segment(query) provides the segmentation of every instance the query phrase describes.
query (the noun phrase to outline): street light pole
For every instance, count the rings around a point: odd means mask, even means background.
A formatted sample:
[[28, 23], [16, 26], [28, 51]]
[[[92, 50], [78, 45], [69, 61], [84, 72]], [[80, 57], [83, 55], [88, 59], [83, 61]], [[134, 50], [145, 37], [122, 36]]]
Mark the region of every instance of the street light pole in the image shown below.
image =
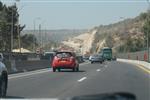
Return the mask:
[[148, 63], [149, 61], [149, 33], [147, 33], [147, 47], [148, 59]]
[[[120, 41], [119, 45], [120, 45], [120, 48], [119, 48], [120, 49], [120, 52], [125, 52], [125, 50], [122, 49], [122, 42]], [[123, 21], [125, 20], [125, 17], [120, 17], [119, 19]], [[125, 26], [127, 24], [123, 23], [124, 24], [124, 31], [126, 26]], [[122, 51], [122, 50], [124, 50]], [[121, 40], [121, 39], [120, 39]], [[121, 49], [122, 49], [122, 50]]]
[[40, 39], [39, 44], [40, 46], [39, 47], [41, 48], [41, 44], [42, 46], [41, 41], [41, 24], [39, 24], [39, 41]]
[[[34, 53], [36, 46], [36, 45], [34, 37], [33, 39], [33, 49], [32, 47]], [[33, 23], [34, 25], [34, 33], [33, 34], [37, 33], [36, 32], [36, 25], [35, 27], [36, 23], [36, 18]]]
[[[14, 27], [14, 8], [12, 8], [12, 12], [10, 13], [12, 13], [11, 18], [11, 22], [12, 20], [11, 25], [11, 50], [10, 50], [12, 54], [13, 50], [13, 41], [14, 43], [13, 39], [14, 35], [13, 37]], [[14, 6], [16, 6], [16, 3], [14, 3]]]
[[[149, 54], [149, 33], [147, 33], [147, 48], [148, 58], [148, 63], [150, 60], [149, 57], [150, 59]], [[149, 20], [150, 14], [150, 1], [148, 0], [147, 0], [148, 6], [148, 11], [147, 9], [148, 16], [147, 20]]]
[[[21, 54], [21, 41], [20, 32], [19, 21], [19, 17], [18, 15], [17, 27], [18, 39], [18, 43], [19, 51]], [[20, 0], [15, 0], [16, 2], [20, 2]], [[19, 7], [19, 6], [18, 5], [18, 7]]]
[[[34, 32], [33, 35], [36, 34], [36, 21], [38, 20], [42, 20], [40, 19], [42, 18], [38, 17], [34, 19], [33, 24], [34, 28]], [[34, 52], [36, 48], [36, 41], [33, 37], [33, 49], [32, 47], [33, 51]]]
[[11, 22], [12, 20], [11, 25], [11, 54], [13, 51], [13, 33], [14, 29], [13, 31], [14, 22], [13, 17], [14, 13], [12, 8], [12, 13]]
[[[18, 46], [20, 54], [21, 52], [21, 38], [20, 34], [21, 30], [20, 32], [19, 21], [19, 17], [18, 15], [17, 28], [18, 40]], [[20, 10], [21, 11], [24, 7], [23, 5], [20, 9], [19, 4], [20, 0], [16, 0], [14, 1], [18, 2], [18, 14]]]
[[[43, 41], [44, 43], [43, 39], [43, 35], [44, 29], [43, 27], [43, 32], [41, 34], [41, 47], [43, 50]], [[45, 22], [45, 20], [40, 24], [43, 26], [44, 26]]]

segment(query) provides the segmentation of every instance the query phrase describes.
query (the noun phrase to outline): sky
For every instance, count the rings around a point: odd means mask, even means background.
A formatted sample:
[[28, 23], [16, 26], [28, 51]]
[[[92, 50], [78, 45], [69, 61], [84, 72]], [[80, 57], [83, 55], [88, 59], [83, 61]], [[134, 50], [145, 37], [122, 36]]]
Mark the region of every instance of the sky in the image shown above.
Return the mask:
[[[36, 24], [36, 28], [37, 30], [39, 24], [41, 24], [43, 29], [51, 29], [49, 30], [58, 29], [88, 29], [101, 25], [106, 25], [118, 22], [118, 21], [123, 20], [127, 18], [133, 18], [137, 16], [142, 12], [146, 12], [148, 8], [148, 4], [147, 0], [19, 0], [21, 1], [16, 3], [19, 9], [19, 12], [20, 16], [19, 20], [22, 25], [25, 24], [26, 26], [25, 30], [26, 29], [34, 29], [34, 21]], [[15, 3], [15, 0], [0, 0], [1, 1], [5, 4], [7, 5], [11, 5]]]

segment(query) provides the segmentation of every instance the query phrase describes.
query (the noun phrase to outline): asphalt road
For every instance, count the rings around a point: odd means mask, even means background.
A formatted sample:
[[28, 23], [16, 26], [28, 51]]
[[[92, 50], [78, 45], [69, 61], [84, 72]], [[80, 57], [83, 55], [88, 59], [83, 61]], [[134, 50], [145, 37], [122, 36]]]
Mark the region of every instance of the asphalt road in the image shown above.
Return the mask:
[[45, 69], [40, 71], [26, 72], [28, 73], [9, 75], [9, 80], [7, 98], [19, 98], [17, 99], [26, 98], [61, 98], [59, 99], [65, 98], [82, 95], [97, 94], [105, 93], [124, 92], [130, 93], [134, 94], [137, 98], [137, 100], [150, 100], [150, 74], [145, 71], [134, 65], [121, 62], [113, 61], [111, 62], [106, 62], [103, 64], [98, 63], [92, 64], [88, 63], [84, 63], [80, 65], [80, 71], [78, 72], [73, 72], [69, 70], [65, 70], [61, 72], [52, 72], [52, 69]]

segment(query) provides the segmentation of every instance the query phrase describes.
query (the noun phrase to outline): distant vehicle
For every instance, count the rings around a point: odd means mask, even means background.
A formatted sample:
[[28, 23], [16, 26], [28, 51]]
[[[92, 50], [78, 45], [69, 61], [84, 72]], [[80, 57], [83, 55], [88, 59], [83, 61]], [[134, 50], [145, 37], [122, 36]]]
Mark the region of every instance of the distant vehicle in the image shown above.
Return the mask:
[[83, 56], [83, 60], [89, 60], [89, 56]]
[[114, 61], [118, 60], [117, 59], [116, 56], [112, 57], [113, 62]]
[[3, 63], [2, 62], [4, 58], [3, 59], [3, 55], [4, 54], [0, 53], [0, 97], [2, 98], [6, 96], [7, 90], [8, 76], [7, 70], [5, 64]]
[[78, 63], [83, 63], [84, 61], [83, 56], [79, 55], [77, 56], [76, 57], [77, 61], [78, 59]]
[[95, 62], [98, 62], [103, 63], [104, 60], [103, 59], [102, 55], [96, 54], [94, 55], [93, 55], [89, 57], [89, 62], [90, 60], [91, 64]]
[[44, 59], [51, 60], [52, 60], [55, 54], [55, 52], [45, 52], [44, 55]]
[[55, 72], [57, 68], [58, 72], [59, 71], [62, 69], [72, 69], [74, 71], [79, 71], [79, 64], [76, 58], [76, 57], [75, 53], [67, 51], [68, 52], [64, 51], [60, 51], [62, 52], [57, 52], [55, 56], [54, 57], [52, 64], [53, 72]]
[[112, 60], [112, 49], [108, 47], [103, 47], [105, 48], [101, 49], [100, 54], [102, 54], [103, 55], [103, 59], [106, 60]]

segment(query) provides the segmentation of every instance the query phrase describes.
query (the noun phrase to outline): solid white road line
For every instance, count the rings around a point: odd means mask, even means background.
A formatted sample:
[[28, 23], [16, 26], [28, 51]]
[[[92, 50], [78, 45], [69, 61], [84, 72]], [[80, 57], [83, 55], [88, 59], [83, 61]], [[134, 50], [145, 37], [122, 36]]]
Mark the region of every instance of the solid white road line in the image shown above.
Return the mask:
[[52, 71], [53, 70], [49, 68], [49, 69], [42, 70], [40, 71], [41, 70], [35, 71], [34, 71], [22, 73], [17, 74], [13, 75], [13, 74], [8, 76], [8, 79], [20, 78], [23, 77], [33, 75], [39, 74]]
[[[52, 68], [45, 68], [47, 69], [43, 69], [32, 71], [27, 72], [19, 73], [8, 75], [8, 79], [11, 79], [24, 77], [32, 75], [40, 74], [48, 72], [51, 72], [52, 70]], [[81, 63], [80, 66], [84, 65], [89, 64], [89, 62], [87, 63]]]
[[84, 80], [88, 78], [86, 77], [84, 77], [80, 79], [79, 78], [78, 82], [82, 82]]
[[100, 69], [95, 70], [98, 72], [102, 70]]

